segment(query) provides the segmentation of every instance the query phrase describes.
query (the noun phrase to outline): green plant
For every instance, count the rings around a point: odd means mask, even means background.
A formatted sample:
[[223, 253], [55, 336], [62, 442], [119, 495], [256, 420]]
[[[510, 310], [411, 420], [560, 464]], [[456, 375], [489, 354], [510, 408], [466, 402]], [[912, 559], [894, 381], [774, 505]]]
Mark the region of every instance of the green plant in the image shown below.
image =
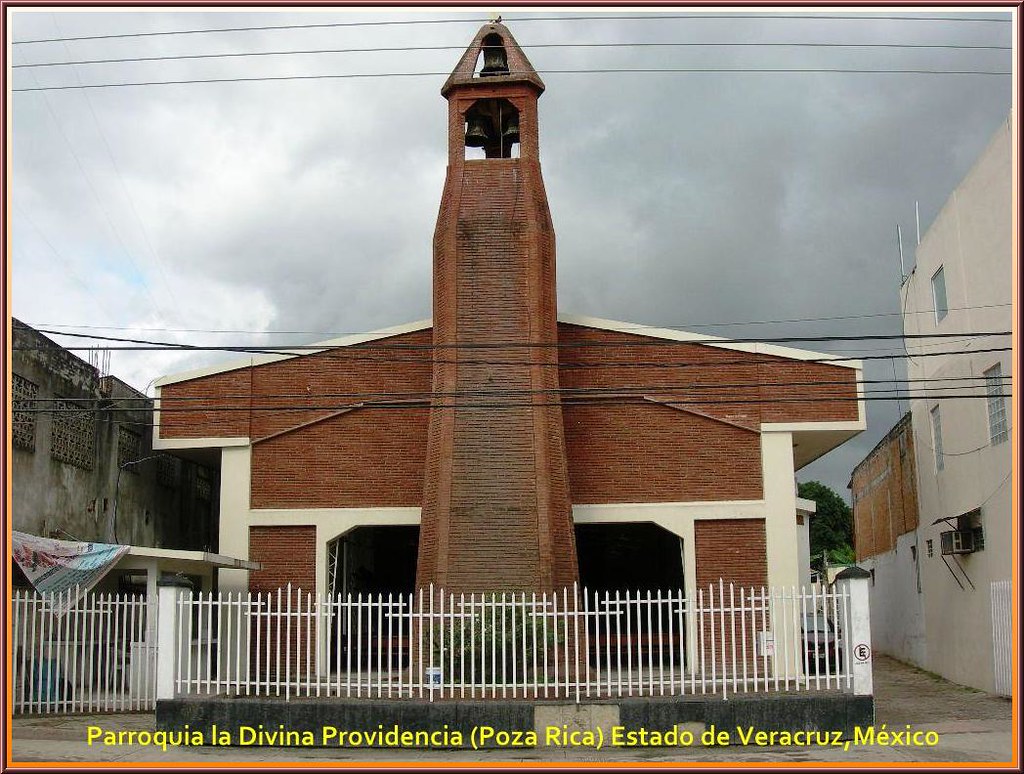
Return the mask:
[[498, 604], [501, 594], [491, 594], [483, 600], [475, 598], [473, 604], [456, 602], [455, 607], [433, 626], [433, 664], [445, 670], [453, 669], [457, 676], [473, 677], [476, 682], [510, 682], [514, 672], [517, 680], [533, 675], [535, 660], [538, 672], [544, 669], [546, 658], [551, 659], [565, 640], [561, 617], [544, 610], [538, 601], [536, 613], [532, 608], [532, 600], [527, 599], [524, 605], [520, 597], [514, 603]]

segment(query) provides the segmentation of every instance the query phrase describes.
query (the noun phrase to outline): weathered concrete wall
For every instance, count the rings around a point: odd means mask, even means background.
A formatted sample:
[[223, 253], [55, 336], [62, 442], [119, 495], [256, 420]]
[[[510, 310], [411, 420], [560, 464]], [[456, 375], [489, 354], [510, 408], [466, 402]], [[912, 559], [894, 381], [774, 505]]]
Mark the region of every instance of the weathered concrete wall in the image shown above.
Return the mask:
[[918, 552], [918, 530], [898, 536], [894, 550], [879, 554], [861, 561], [860, 566], [872, 573], [872, 583], [869, 590], [872, 645], [874, 649], [903, 661], [923, 667], [926, 663], [926, 649], [923, 598], [919, 590], [918, 575], [918, 562], [923, 559]]
[[176, 458], [151, 459], [123, 470], [118, 483], [119, 463], [153, 456], [151, 401], [116, 377], [100, 377], [97, 369], [19, 321], [13, 321], [12, 383], [15, 435], [12, 453], [12, 501], [13, 529], [41, 536], [170, 548], [216, 549], [218, 471]]

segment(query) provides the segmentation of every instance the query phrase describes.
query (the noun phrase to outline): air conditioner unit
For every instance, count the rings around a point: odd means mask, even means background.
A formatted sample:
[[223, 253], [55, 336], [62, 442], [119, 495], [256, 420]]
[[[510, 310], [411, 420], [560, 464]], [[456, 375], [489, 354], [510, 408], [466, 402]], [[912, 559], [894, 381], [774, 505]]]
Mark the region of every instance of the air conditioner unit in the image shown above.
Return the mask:
[[975, 548], [974, 543], [974, 536], [972, 530], [952, 530], [940, 532], [940, 538], [941, 554], [945, 555], [956, 554], [965, 554], [974, 552]]

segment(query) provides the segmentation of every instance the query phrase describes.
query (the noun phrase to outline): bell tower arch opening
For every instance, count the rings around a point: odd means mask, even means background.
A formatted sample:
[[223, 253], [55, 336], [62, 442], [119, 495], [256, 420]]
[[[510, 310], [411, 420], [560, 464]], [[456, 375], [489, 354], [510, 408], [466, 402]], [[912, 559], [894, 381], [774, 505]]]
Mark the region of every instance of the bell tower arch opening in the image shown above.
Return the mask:
[[518, 157], [520, 134], [518, 109], [505, 98], [476, 100], [465, 114], [466, 127], [465, 142], [467, 159], [492, 158], [513, 158]]
[[479, 77], [488, 77], [498, 75], [510, 75], [507, 54], [503, 39], [499, 33], [490, 33], [482, 38], [478, 60], [480, 67], [475, 74]]

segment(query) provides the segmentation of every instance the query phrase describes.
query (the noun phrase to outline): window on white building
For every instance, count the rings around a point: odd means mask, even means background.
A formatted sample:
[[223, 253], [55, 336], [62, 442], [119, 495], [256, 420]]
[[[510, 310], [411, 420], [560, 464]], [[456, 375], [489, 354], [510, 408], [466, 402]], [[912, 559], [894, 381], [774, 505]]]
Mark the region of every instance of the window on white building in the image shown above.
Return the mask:
[[1008, 440], [1008, 427], [1007, 416], [1003, 394], [1004, 385], [1001, 370], [1001, 366], [997, 364], [984, 372], [986, 386], [988, 418], [991, 444], [996, 445]]
[[936, 323], [940, 323], [948, 313], [948, 306], [943, 267], [940, 267], [932, 277], [933, 306], [935, 314], [935, 319]]
[[930, 413], [932, 429], [932, 436], [936, 470], [941, 472], [944, 468], [941, 421], [939, 407], [936, 406], [931, 409]]

